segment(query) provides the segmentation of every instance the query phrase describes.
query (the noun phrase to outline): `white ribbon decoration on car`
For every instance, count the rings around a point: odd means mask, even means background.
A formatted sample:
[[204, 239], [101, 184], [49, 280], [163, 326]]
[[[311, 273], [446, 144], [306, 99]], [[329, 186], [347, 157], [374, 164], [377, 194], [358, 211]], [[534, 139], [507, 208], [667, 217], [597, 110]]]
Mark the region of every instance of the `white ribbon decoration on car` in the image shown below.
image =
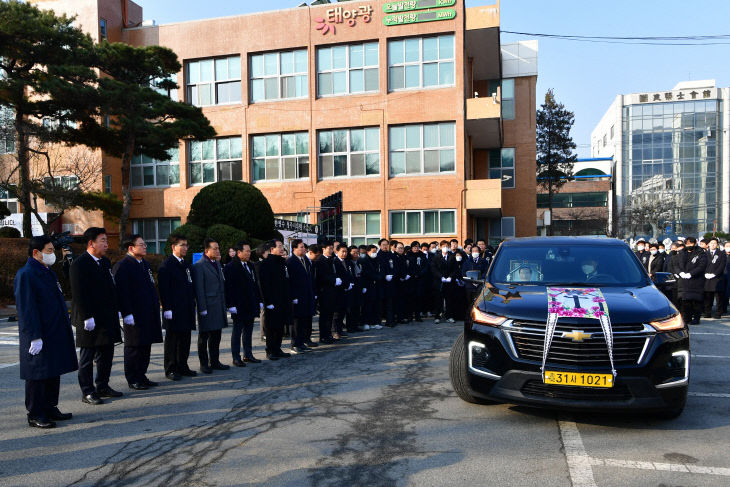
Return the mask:
[[[617, 374], [614, 366], [613, 353], [613, 339], [612, 328], [605, 298], [600, 290], [596, 288], [561, 288], [547, 287], [548, 307], [548, 317], [545, 332], [541, 370], [544, 382], [545, 366], [559, 317], [573, 317], [593, 319], [599, 320], [605, 339], [614, 380]], [[582, 302], [589, 305], [585, 307]]]

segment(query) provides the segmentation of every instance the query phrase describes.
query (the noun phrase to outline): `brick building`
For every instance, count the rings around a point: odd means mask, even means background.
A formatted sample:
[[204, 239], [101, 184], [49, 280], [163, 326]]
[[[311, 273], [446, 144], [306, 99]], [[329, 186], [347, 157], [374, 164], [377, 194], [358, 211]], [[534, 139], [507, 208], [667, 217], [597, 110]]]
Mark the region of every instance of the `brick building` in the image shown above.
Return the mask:
[[[439, 8], [423, 9], [427, 2], [364, 0], [162, 25], [143, 20], [142, 7], [128, 0], [34, 0], [42, 8], [77, 15], [77, 24], [95, 38], [135, 45], [162, 45], [175, 50], [184, 68], [176, 80], [180, 88], [169, 96], [201, 106], [219, 135], [212, 141], [181, 141], [171, 161], [161, 162], [137, 157], [133, 162], [132, 228], [151, 242], [163, 242], [170, 231], [185, 220], [193, 197], [205, 184], [230, 178], [253, 183], [267, 196], [276, 216], [316, 223], [316, 208], [322, 198], [342, 190], [345, 239], [357, 244], [387, 236], [404, 240], [479, 237], [493, 239], [535, 235], [535, 111], [538, 44], [534, 41], [500, 45], [499, 4], [466, 8], [463, 0], [441, 0]], [[120, 161], [100, 153], [103, 189], [121, 194]], [[101, 217], [69, 212], [63, 227], [80, 233], [88, 223], [101, 223]]]

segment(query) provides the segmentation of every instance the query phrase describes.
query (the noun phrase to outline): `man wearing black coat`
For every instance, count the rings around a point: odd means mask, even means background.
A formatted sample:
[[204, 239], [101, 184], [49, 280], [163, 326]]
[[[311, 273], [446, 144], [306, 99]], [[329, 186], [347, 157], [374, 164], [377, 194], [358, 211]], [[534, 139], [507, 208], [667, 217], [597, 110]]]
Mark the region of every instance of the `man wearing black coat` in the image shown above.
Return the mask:
[[194, 376], [198, 374], [189, 368], [188, 363], [191, 341], [191, 331], [196, 328], [195, 301], [195, 292], [190, 265], [184, 260], [188, 250], [188, 241], [181, 236], [171, 235], [169, 239], [173, 253], [163, 261], [158, 270], [158, 282], [159, 294], [163, 312], [163, 325], [166, 331], [164, 343], [164, 366], [166, 377], [174, 381], [180, 380], [181, 376]]
[[71, 413], [61, 413], [57, 406], [58, 404], [61, 375], [78, 369], [73, 337], [65, 300], [55, 274], [49, 267], [55, 263], [54, 247], [49, 237], [44, 236], [30, 238], [28, 262], [17, 272], [14, 282], [19, 334], [20, 354], [20, 378], [25, 380], [25, 401], [28, 423], [30, 427], [49, 428], [56, 426], [54, 421], [71, 419]]
[[305, 342], [309, 341], [311, 345], [318, 346], [310, 341], [310, 331], [312, 327], [312, 318], [315, 313], [314, 273], [312, 264], [306, 255], [306, 247], [302, 239], [294, 239], [291, 244], [292, 254], [285, 263], [289, 273], [289, 291], [292, 302], [292, 313], [293, 323], [291, 334], [291, 349], [293, 353], [299, 353], [308, 350], [309, 346]]
[[363, 330], [368, 330], [371, 328], [378, 329], [382, 328], [379, 321], [377, 294], [377, 282], [383, 278], [379, 273], [376, 259], [378, 248], [373, 244], [366, 246], [366, 254], [360, 257], [358, 261], [361, 269], [361, 283], [364, 290], [361, 312], [361, 321]]
[[266, 343], [266, 355], [269, 360], [276, 360], [280, 358], [287, 358], [291, 355], [282, 351], [281, 347], [285, 324], [291, 315], [291, 301], [289, 294], [288, 272], [284, 256], [283, 242], [276, 240], [272, 240], [267, 243], [269, 254], [258, 266], [258, 275], [259, 285], [264, 306], [263, 312], [264, 316]]
[[348, 254], [348, 249], [346, 244], [338, 244], [337, 251], [332, 261], [334, 266], [336, 277], [342, 284], [335, 287], [336, 295], [332, 330], [333, 336], [336, 340], [343, 336], [347, 336], [343, 329], [343, 325], [347, 310], [348, 301], [350, 300], [350, 295], [354, 287], [354, 278], [350, 272], [347, 262]]
[[717, 302], [715, 311], [714, 318], [720, 318], [722, 310], [722, 303], [724, 292], [724, 275], [726, 263], [726, 256], [724, 252], [718, 248], [719, 242], [716, 237], [711, 237], [708, 242], [707, 259], [707, 266], [705, 270], [704, 309], [703, 317], [708, 318], [712, 316], [712, 310], [713, 302]]
[[455, 290], [457, 287], [457, 279], [461, 279], [460, 264], [458, 267], [455, 259], [455, 255], [449, 252], [448, 242], [442, 240], [441, 245], [441, 252], [431, 261], [431, 270], [435, 287], [438, 291], [437, 316], [434, 320], [435, 324], [440, 321], [438, 315], [442, 314], [442, 318], [452, 323], [454, 322], [455, 312]]
[[408, 320], [414, 320], [421, 323], [421, 311], [424, 307], [423, 302], [426, 292], [426, 288], [431, 286], [430, 280], [427, 282], [427, 276], [429, 272], [429, 265], [426, 254], [422, 252], [418, 241], [411, 242], [411, 252], [406, 255], [408, 269], [410, 277], [409, 283], [410, 287], [406, 301], [407, 308], [406, 311]]
[[338, 296], [337, 288], [342, 286], [342, 280], [337, 275], [334, 265], [333, 258], [335, 260], [333, 244], [329, 243], [322, 244], [322, 254], [314, 261], [315, 277], [315, 281], [319, 305], [319, 340], [321, 344], [330, 344], [334, 343], [331, 330], [336, 306], [337, 294]]
[[[251, 255], [251, 247], [249, 242], [241, 241], [234, 247], [236, 254], [224, 269], [225, 281], [226, 303], [233, 320], [233, 328], [231, 336], [231, 351], [233, 358], [233, 364], [238, 367], [243, 367], [248, 363], [261, 363], [261, 360], [254, 358], [252, 350], [252, 336], [255, 318], [259, 316], [263, 305], [254, 268], [250, 261]], [[243, 347], [243, 359], [241, 355], [241, 347]]]
[[148, 379], [146, 375], [150, 361], [152, 343], [162, 343], [162, 337], [159, 300], [150, 265], [144, 258], [146, 254], [146, 244], [139, 234], [132, 234], [123, 244], [128, 254], [114, 265], [114, 273], [120, 309], [123, 317], [124, 337], [124, 365], [125, 377], [130, 388], [137, 390], [145, 390], [158, 384]]
[[397, 271], [396, 264], [396, 259], [393, 253], [389, 249], [389, 240], [384, 238], [379, 241], [379, 249], [376, 259], [379, 269], [383, 276], [383, 280], [379, 281], [377, 286], [378, 294], [378, 300], [381, 307], [380, 312], [380, 319], [385, 318], [385, 326], [392, 327], [396, 326], [395, 311], [394, 307], [396, 295], [396, 287], [395, 276]]
[[696, 239], [693, 237], [688, 237], [685, 242], [685, 249], [679, 252], [679, 257], [680, 279], [678, 283], [678, 295], [682, 302], [681, 311], [683, 319], [685, 323], [699, 325], [704, 295], [705, 273], [707, 266], [707, 255], [705, 251], [696, 245]]
[[[103, 397], [119, 397], [123, 394], [111, 388], [109, 383], [115, 344], [121, 342], [121, 335], [119, 323], [120, 315], [116, 289], [110, 261], [105, 257], [108, 247], [106, 231], [99, 227], [91, 227], [84, 232], [84, 238], [87, 243], [87, 251], [73, 261], [70, 270], [70, 281], [72, 293], [72, 323], [76, 330], [76, 346], [80, 348], [78, 379], [82, 392], [82, 402], [94, 405], [102, 404]], [[95, 362], [97, 367], [96, 379], [93, 378], [93, 366]]]
[[641, 238], [636, 244], [636, 249], [635, 253], [637, 257], [640, 261], [643, 267], [648, 270], [648, 263], [650, 254], [646, 247], [646, 242]]
[[[684, 250], [684, 245], [680, 240], [671, 244], [670, 251], [665, 259], [663, 271], [671, 273], [674, 277], [676, 281], [680, 280], [679, 273], [683, 271], [680, 270], [679, 251]], [[674, 281], [666, 290], [667, 295], [670, 299], [677, 309], [681, 309], [681, 302], [678, 297], [678, 287], [677, 282]]]

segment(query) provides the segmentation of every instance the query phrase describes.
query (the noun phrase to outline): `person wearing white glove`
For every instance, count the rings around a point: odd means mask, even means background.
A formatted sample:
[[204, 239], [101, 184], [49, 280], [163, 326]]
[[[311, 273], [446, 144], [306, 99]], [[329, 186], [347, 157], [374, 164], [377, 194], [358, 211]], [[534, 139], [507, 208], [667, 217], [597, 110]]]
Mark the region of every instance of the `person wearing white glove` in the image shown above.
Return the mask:
[[298, 299], [293, 299], [292, 302], [293, 305], [297, 305], [299, 303]]
[[341, 278], [337, 277], [335, 280], [335, 286], [337, 287], [341, 286], [343, 281], [342, 280]]
[[163, 317], [167, 320], [172, 320], [173, 315], [171, 310], [167, 310], [163, 312]]
[[236, 307], [231, 307], [230, 309], [229, 307], [227, 311], [232, 315], [234, 315], [238, 313], [238, 311]]
[[[55, 252], [49, 236], [37, 236], [30, 239], [29, 244], [30, 256], [25, 264], [16, 274], [14, 280], [15, 301], [18, 320], [18, 336], [20, 351], [20, 378], [25, 381], [25, 404], [27, 411], [27, 422], [30, 427], [51, 428], [55, 426], [55, 421], [69, 419], [71, 414], [62, 414], [57, 407], [59, 396], [60, 376], [78, 368], [71, 327], [64, 299], [54, 271], [49, 267], [55, 263]], [[6, 428], [12, 426], [6, 423]]]
[[89, 331], [93, 331], [95, 328], [95, 321], [93, 317], [90, 318], [84, 321], [84, 330]]
[[308, 352], [310, 347], [319, 346], [311, 341], [312, 327], [312, 319], [315, 312], [314, 284], [313, 280], [314, 272], [312, 261], [308, 258], [306, 244], [300, 239], [294, 239], [291, 243], [291, 254], [286, 261], [289, 277], [289, 293], [293, 301], [290, 329], [291, 342], [290, 347], [293, 353]]
[[[681, 302], [681, 309], [682, 317], [685, 323], [694, 325], [699, 324], [703, 311], [703, 300], [706, 307], [704, 313], [706, 317], [711, 316], [712, 306], [712, 293], [707, 293], [714, 282], [707, 279], [706, 274], [716, 274], [712, 266], [712, 258], [709, 258], [710, 252], [703, 249], [697, 245], [697, 239], [693, 237], [686, 237], [685, 242], [685, 249], [679, 252], [677, 256], [680, 279], [677, 284], [677, 295]], [[715, 259], [719, 261], [719, 256], [715, 255]], [[723, 272], [725, 262], [723, 259]], [[712, 245], [716, 247], [716, 242]]]
[[131, 313], [123, 318], [123, 324], [133, 326], [135, 325], [134, 317]]
[[[727, 259], [727, 254], [720, 248], [718, 248], [719, 242], [717, 237], [710, 237], [707, 242], [706, 258], [707, 262], [704, 276], [706, 280], [704, 287], [704, 310], [703, 317], [708, 318], [712, 317], [719, 319], [726, 310], [727, 299], [725, 295], [725, 289], [726, 285], [724, 281]], [[714, 315], [713, 312], [713, 303], [714, 305]]]
[[705, 276], [705, 279], [709, 280], [714, 278], [715, 276], [716, 275], [711, 273], [707, 273], [703, 276]]
[[264, 321], [266, 348], [266, 355], [269, 360], [276, 360], [290, 357], [290, 354], [285, 352], [281, 349], [285, 327], [292, 308], [289, 279], [290, 273], [286, 263], [284, 246], [282, 240], [272, 239], [265, 244], [268, 254], [266, 258], [258, 263], [257, 274], [261, 295], [266, 306], [264, 313]]
[[363, 288], [362, 290], [362, 294], [366, 294], [368, 290], [367, 288]]
[[393, 278], [393, 275], [390, 274], [385, 276], [385, 280], [388, 282], [391, 282]]

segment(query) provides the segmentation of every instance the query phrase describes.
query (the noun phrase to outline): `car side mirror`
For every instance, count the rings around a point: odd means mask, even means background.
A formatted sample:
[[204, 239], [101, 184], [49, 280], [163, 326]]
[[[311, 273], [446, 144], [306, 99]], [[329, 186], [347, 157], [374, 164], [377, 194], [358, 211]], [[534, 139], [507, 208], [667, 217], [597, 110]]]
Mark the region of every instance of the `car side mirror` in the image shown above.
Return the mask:
[[477, 285], [482, 285], [484, 284], [484, 280], [480, 278], [480, 271], [476, 270], [471, 270], [466, 272], [466, 275], [463, 280], [470, 283]]
[[658, 286], [662, 286], [677, 282], [673, 274], [668, 272], [656, 272], [652, 277], [653, 282]]

